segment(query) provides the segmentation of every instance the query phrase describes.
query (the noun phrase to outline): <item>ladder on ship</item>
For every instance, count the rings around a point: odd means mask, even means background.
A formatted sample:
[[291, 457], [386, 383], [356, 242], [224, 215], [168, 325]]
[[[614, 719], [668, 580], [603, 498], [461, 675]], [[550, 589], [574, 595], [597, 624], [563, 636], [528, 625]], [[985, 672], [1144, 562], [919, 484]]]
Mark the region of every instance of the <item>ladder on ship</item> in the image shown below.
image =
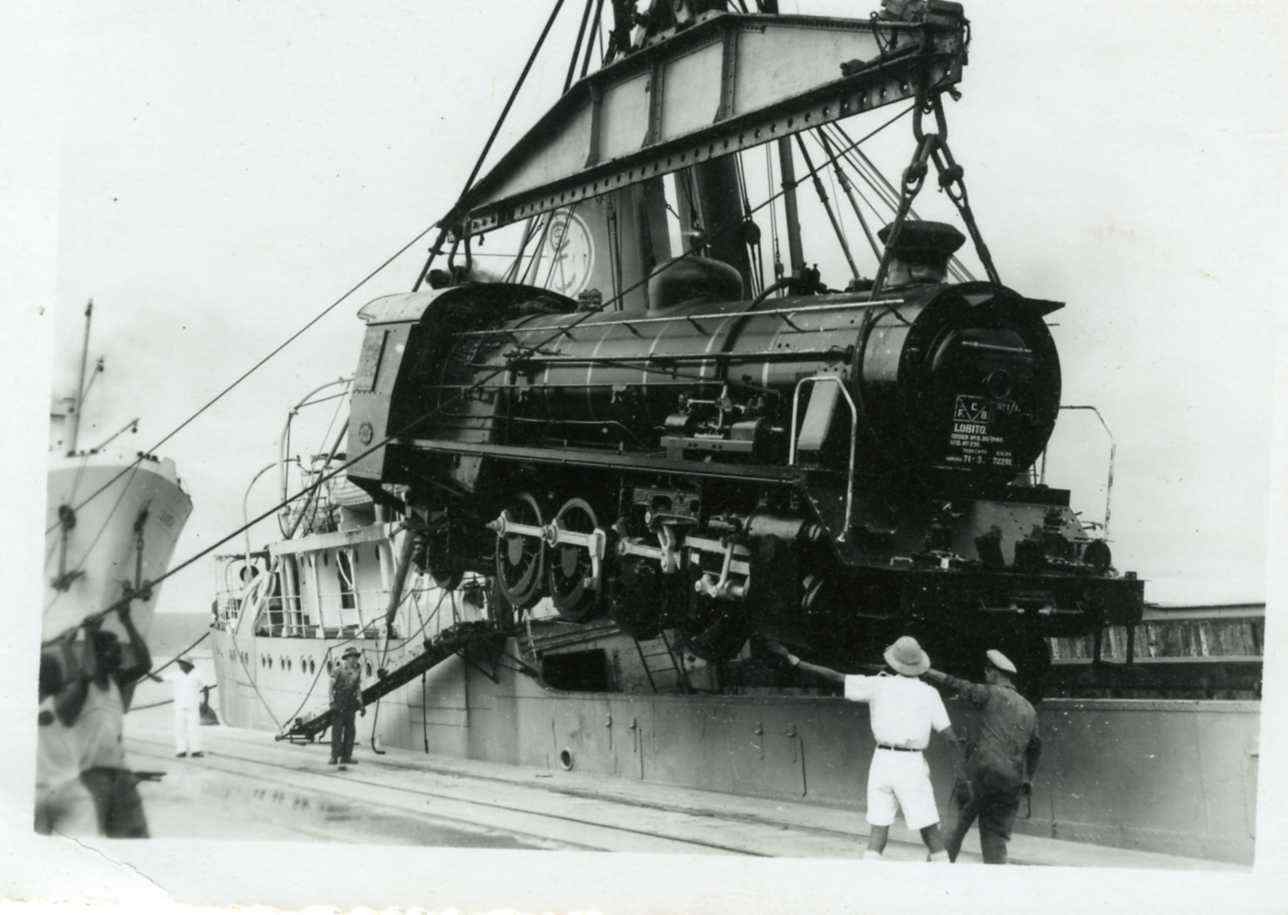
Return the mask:
[[[445, 630], [432, 639], [427, 639], [424, 651], [401, 666], [392, 670], [362, 691], [360, 706], [364, 708], [423, 674], [451, 656], [479, 645], [486, 645], [490, 651], [499, 650], [506, 635], [492, 623], [486, 622], [461, 622]], [[329, 709], [309, 719], [297, 718], [288, 730], [278, 734], [275, 739], [296, 742], [309, 742], [314, 740], [332, 724], [332, 713]]]
[[[651, 689], [656, 694], [659, 690], [657, 678], [664, 676], [673, 676], [672, 686], [678, 686], [686, 693], [691, 690], [681, 657], [677, 657], [678, 646], [673, 646], [665, 631], [661, 630], [655, 638], [649, 639], [632, 638]], [[653, 664], [659, 659], [665, 659], [665, 663], [659, 666]]]

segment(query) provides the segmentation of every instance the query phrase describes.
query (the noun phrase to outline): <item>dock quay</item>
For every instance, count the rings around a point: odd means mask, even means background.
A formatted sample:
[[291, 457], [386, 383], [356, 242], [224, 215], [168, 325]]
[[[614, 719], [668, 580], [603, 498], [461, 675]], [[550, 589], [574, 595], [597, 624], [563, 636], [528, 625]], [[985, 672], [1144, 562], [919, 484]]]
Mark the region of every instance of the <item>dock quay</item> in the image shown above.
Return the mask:
[[[225, 726], [202, 727], [206, 754], [200, 759], [173, 757], [168, 709], [156, 708], [129, 715], [126, 747], [134, 769], [153, 776], [139, 784], [154, 837], [212, 838], [282, 841], [319, 839], [371, 844], [808, 858], [860, 858], [867, 830], [861, 810], [828, 805], [761, 799], [612, 778], [593, 773], [553, 771], [431, 754], [393, 747], [376, 754], [363, 744], [356, 755], [361, 762], [343, 772], [328, 764], [328, 745], [276, 742], [265, 732]], [[1236, 864], [1016, 834], [1010, 846], [1013, 863], [1025, 865], [1247, 871]], [[886, 856], [891, 861], [922, 861], [925, 853], [919, 838], [897, 823]], [[977, 840], [970, 836], [959, 861], [979, 862]]]

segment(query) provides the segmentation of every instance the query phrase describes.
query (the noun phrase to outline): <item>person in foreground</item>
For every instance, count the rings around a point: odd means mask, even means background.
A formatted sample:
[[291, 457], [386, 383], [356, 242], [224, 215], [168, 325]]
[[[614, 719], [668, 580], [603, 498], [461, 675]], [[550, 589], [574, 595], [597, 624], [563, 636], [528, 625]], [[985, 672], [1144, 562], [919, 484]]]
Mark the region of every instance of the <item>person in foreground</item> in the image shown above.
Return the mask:
[[133, 664], [125, 668], [125, 654], [116, 633], [100, 629], [98, 620], [85, 624], [94, 655], [94, 671], [85, 688], [83, 704], [72, 726], [74, 739], [81, 752], [81, 780], [93, 798], [101, 834], [114, 838], [148, 838], [148, 829], [135, 776], [126, 763], [123, 741], [123, 719], [130, 706], [136, 682], [150, 670], [151, 660], [146, 644], [134, 625], [128, 605], [119, 610], [119, 618], [128, 636]]
[[355, 735], [355, 713], [366, 714], [361, 701], [361, 678], [360, 659], [361, 653], [358, 649], [350, 647], [344, 653], [332, 676], [330, 696], [332, 717], [331, 753], [330, 764], [350, 765], [356, 762], [352, 757]]
[[980, 710], [977, 737], [968, 751], [964, 775], [953, 790], [958, 813], [945, 841], [950, 860], [956, 860], [966, 833], [978, 817], [981, 850], [985, 864], [1006, 864], [1007, 846], [1019, 808], [1021, 794], [1031, 791], [1031, 781], [1040, 757], [1041, 745], [1037, 732], [1037, 717], [1033, 706], [1017, 692], [1013, 679], [1018, 673], [1014, 664], [998, 650], [990, 649], [986, 654], [985, 684], [973, 683], [930, 668], [924, 673], [924, 680], [954, 692]]
[[920, 832], [931, 862], [949, 861], [939, 826], [939, 818], [924, 752], [933, 731], [943, 734], [953, 748], [954, 768], [960, 772], [957, 742], [941, 697], [932, 687], [918, 678], [930, 668], [930, 659], [912, 636], [902, 636], [884, 651], [884, 660], [898, 676], [873, 676], [849, 675], [801, 660], [775, 641], [767, 643], [767, 649], [785, 659], [790, 666], [812, 676], [843, 685], [845, 699], [869, 703], [871, 728], [877, 744], [868, 773], [866, 818], [871, 827], [865, 859], [881, 859], [897, 812], [901, 810], [907, 826]]

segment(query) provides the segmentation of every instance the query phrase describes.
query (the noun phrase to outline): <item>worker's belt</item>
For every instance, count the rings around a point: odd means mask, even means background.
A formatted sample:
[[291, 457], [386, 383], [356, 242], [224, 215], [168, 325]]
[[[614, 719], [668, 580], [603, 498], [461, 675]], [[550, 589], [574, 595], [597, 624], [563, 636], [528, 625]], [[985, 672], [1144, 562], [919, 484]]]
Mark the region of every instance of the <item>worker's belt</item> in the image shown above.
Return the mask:
[[878, 744], [878, 749], [890, 750], [894, 751], [918, 753], [923, 752], [921, 748], [904, 747], [885, 744]]

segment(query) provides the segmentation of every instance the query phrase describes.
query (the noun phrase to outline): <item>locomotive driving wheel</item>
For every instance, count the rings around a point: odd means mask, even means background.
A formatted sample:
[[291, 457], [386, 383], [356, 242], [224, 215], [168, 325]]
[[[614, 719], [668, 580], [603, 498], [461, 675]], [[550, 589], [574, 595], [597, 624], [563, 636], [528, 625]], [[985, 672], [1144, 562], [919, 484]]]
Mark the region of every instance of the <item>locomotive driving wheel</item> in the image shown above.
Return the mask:
[[[517, 533], [500, 533], [497, 538], [496, 553], [496, 586], [513, 608], [522, 609], [530, 607], [539, 599], [545, 562], [545, 544], [540, 538]], [[515, 495], [503, 512], [506, 518], [517, 523], [539, 527], [544, 524], [540, 505], [533, 496], [525, 492]]]
[[[600, 587], [590, 550], [578, 544], [558, 543], [553, 546], [548, 572], [548, 592], [562, 619], [580, 623], [588, 618], [597, 610]], [[573, 498], [565, 502], [555, 517], [552, 527], [581, 534], [591, 534], [597, 530], [598, 522], [594, 511], [585, 499]]]

